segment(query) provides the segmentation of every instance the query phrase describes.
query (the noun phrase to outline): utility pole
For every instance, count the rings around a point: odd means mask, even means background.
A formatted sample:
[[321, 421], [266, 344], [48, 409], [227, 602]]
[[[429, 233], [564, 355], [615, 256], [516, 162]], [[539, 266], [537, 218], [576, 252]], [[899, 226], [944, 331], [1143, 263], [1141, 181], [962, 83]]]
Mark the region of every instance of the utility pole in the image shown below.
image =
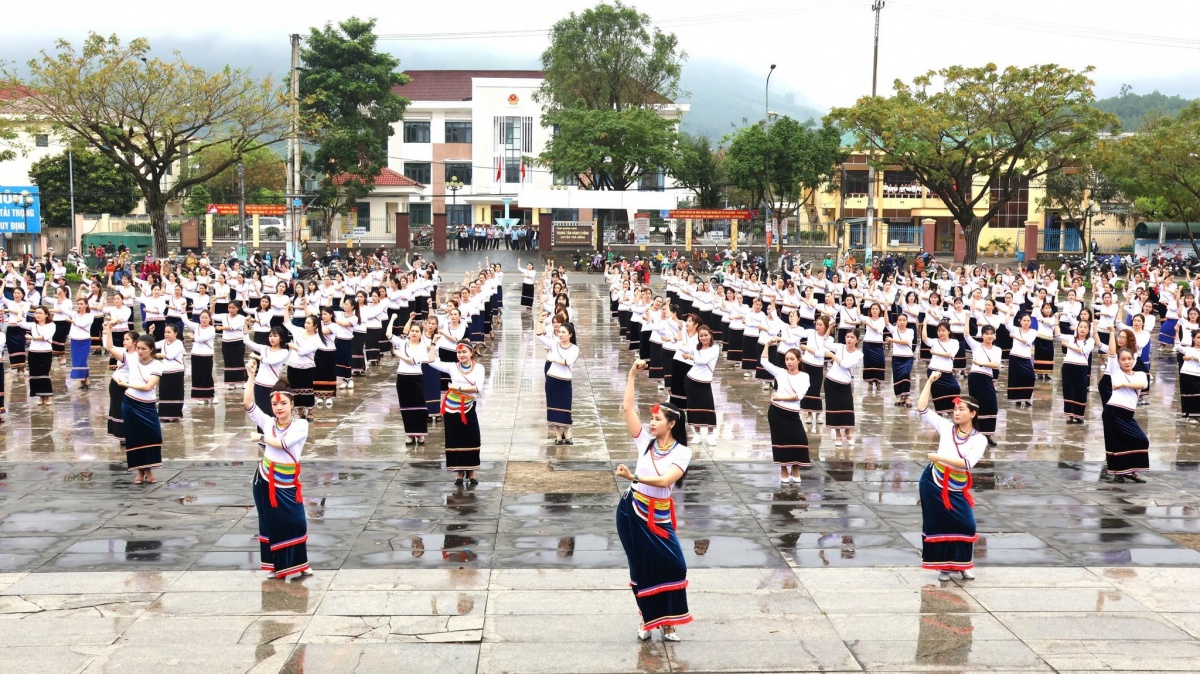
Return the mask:
[[300, 174], [301, 168], [301, 147], [299, 137], [299, 99], [300, 45], [301, 38], [300, 34], [292, 34], [290, 38], [291, 42], [290, 105], [291, 121], [289, 139], [289, 159], [287, 189], [287, 199], [291, 230], [290, 239], [292, 249], [289, 253], [298, 259], [300, 247], [299, 209], [295, 208], [295, 202], [299, 199], [302, 187]]
[[247, 259], [245, 247], [246, 212], [245, 203], [245, 165], [243, 161], [239, 160], [237, 167], [238, 189], [239, 193], [238, 212], [238, 259], [243, 260]]
[[[872, 147], [868, 161], [868, 175], [869, 189], [867, 199], [867, 216], [866, 214], [864, 268], [872, 262], [873, 250], [876, 180], [876, 172], [872, 161], [874, 152]], [[876, 94], [879, 42], [880, 14], [885, 5], [885, 0], [873, 0], [872, 9], [875, 15], [874, 50], [872, 78], [871, 96], [875, 98]]]
[[73, 148], [68, 146], [69, 189], [71, 222], [71, 244], [73, 248], [78, 245], [76, 238], [75, 205], [74, 180], [73, 169]]
[[764, 251], [764, 272], [769, 271], [770, 255], [772, 240], [772, 207], [773, 201], [770, 189], [770, 142], [769, 138], [770, 126], [769, 95], [769, 82], [777, 64], [771, 64], [764, 88], [764, 135], [766, 139], [767, 156], [765, 162], [764, 173], [764, 184], [766, 199], [764, 225], [765, 244]]

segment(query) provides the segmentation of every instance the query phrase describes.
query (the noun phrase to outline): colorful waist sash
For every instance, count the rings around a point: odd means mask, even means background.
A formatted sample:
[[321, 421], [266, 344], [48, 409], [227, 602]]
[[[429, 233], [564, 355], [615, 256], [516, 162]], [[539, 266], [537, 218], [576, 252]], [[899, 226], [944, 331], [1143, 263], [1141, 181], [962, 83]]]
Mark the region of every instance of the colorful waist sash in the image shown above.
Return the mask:
[[965, 470], [950, 467], [935, 461], [932, 465], [932, 477], [941, 487], [943, 505], [949, 510], [953, 510], [949, 494], [951, 491], [962, 492], [968, 503], [973, 507], [975, 503], [970, 491], [973, 481], [971, 473]]
[[264, 458], [259, 464], [259, 473], [262, 478], [267, 481], [269, 492], [269, 500], [272, 507], [278, 507], [276, 489], [295, 489], [295, 500], [298, 504], [303, 502], [302, 488], [300, 480], [301, 468], [299, 464], [285, 464], [272, 462]]
[[[660, 523], [670, 522], [673, 529], [677, 529], [676, 516], [672, 497], [661, 499], [648, 496], [633, 489], [634, 506], [639, 516], [646, 521], [651, 532], [664, 539], [670, 537], [670, 533], [661, 527]], [[654, 518], [650, 518], [648, 513], [653, 510], [655, 514]]]
[[443, 398], [441, 409], [441, 414], [452, 413], [459, 413], [462, 424], [467, 422], [466, 414], [472, 410], [476, 398], [468, 394], [455, 390], [448, 390]]

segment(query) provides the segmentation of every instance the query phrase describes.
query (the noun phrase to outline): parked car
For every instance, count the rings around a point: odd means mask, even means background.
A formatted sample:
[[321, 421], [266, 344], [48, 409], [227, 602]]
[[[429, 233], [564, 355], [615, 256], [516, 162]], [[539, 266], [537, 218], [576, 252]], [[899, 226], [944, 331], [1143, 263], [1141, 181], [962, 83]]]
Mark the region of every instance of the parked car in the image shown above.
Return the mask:
[[[269, 240], [283, 240], [289, 238], [290, 234], [290, 229], [286, 226], [285, 219], [281, 217], [265, 216], [259, 216], [259, 226], [260, 236]], [[251, 218], [247, 218], [245, 225], [247, 238], [251, 235], [253, 223]]]

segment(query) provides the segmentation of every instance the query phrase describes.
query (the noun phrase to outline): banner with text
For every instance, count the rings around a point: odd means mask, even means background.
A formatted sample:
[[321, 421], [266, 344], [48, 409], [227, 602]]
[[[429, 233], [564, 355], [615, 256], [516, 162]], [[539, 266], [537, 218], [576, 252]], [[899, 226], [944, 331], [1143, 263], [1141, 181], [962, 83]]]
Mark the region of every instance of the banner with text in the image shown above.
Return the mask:
[[554, 247], [577, 247], [590, 248], [594, 247], [594, 232], [593, 223], [578, 221], [552, 221], [551, 242]]
[[[26, 233], [35, 234], [41, 232], [40, 197], [37, 186], [0, 186], [0, 233], [22, 234]], [[32, 204], [26, 208], [23, 204], [22, 190], [30, 193], [33, 199]]]
[[639, 217], [634, 219], [633, 226], [635, 237], [635, 243], [639, 245], [649, 244], [650, 224], [650, 219], [647, 217]]
[[729, 220], [746, 220], [751, 219], [751, 211], [747, 210], [727, 209], [676, 209], [669, 211], [669, 218], [674, 219]]

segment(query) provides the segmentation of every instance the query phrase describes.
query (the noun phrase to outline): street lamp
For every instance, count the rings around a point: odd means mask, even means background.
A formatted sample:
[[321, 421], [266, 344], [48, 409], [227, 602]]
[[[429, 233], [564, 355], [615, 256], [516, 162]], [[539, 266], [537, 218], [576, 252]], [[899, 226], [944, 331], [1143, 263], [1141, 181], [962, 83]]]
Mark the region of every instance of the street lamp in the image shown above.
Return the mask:
[[[770, 238], [772, 213], [771, 208], [772, 204], [770, 192], [769, 147], [768, 141], [768, 152], [764, 166], [765, 178], [764, 182], [767, 199], [767, 203], [765, 208], [764, 231], [766, 240], [764, 250], [764, 271], [769, 270]], [[764, 98], [764, 127], [765, 135], [769, 135], [770, 123], [769, 98], [769, 83], [771, 76], [776, 68], [776, 64], [771, 64], [765, 85]]]
[[1093, 237], [1093, 218], [1101, 213], [1101, 206], [1097, 201], [1093, 200], [1087, 209], [1086, 213], [1087, 217], [1088, 239], [1088, 248], [1086, 256], [1089, 266], [1092, 263], [1094, 238]]
[[457, 192], [464, 187], [464, 184], [459, 180], [457, 176], [452, 176], [451, 180], [446, 185], [446, 189], [450, 190], [452, 195], [452, 204], [453, 212], [456, 212], [456, 200]]
[[27, 190], [22, 190], [19, 194], [20, 202], [22, 209], [24, 224], [24, 232], [28, 235], [28, 213], [34, 202], [34, 198], [31, 192]]

